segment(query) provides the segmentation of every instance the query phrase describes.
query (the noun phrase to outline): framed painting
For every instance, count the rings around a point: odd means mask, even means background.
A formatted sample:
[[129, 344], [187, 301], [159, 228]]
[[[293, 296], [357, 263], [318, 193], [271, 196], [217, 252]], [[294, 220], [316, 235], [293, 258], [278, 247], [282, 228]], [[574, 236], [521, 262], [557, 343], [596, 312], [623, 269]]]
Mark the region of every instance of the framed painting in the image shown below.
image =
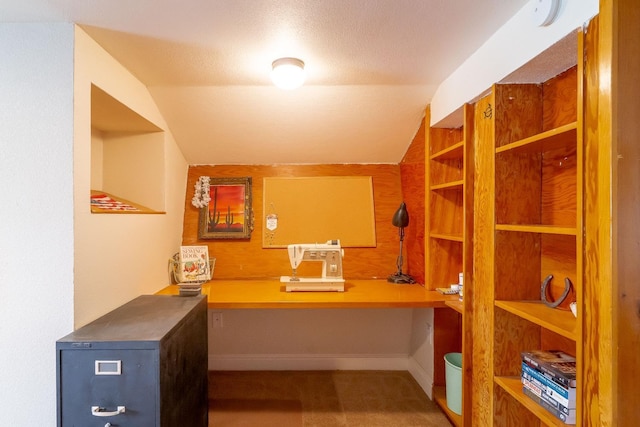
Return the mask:
[[249, 239], [253, 228], [252, 199], [252, 177], [216, 178], [211, 177], [209, 184], [209, 190], [210, 200], [208, 205], [200, 208], [199, 217], [198, 238], [206, 240], [213, 239]]

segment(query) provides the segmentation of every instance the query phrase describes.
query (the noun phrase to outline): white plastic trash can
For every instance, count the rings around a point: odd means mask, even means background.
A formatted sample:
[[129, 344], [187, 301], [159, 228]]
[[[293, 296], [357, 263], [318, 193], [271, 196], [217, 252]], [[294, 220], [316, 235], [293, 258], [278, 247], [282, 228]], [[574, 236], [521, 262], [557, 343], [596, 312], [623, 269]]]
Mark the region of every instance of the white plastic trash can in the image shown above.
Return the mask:
[[462, 413], [461, 393], [462, 383], [462, 353], [448, 353], [444, 355], [445, 365], [446, 395], [447, 404], [448, 408], [453, 412], [459, 415]]

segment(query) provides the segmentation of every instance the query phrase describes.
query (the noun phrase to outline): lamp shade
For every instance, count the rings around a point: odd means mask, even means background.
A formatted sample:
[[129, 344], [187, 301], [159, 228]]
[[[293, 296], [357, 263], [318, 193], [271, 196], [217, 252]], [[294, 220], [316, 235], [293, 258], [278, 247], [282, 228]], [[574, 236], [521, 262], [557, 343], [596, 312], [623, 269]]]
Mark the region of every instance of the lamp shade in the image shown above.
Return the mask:
[[271, 78], [273, 82], [278, 88], [286, 90], [292, 90], [301, 86], [305, 80], [304, 63], [301, 59], [286, 57], [288, 58], [281, 58], [273, 61], [272, 66]]
[[393, 216], [392, 220], [392, 224], [397, 227], [402, 228], [407, 227], [409, 223], [409, 215], [404, 202], [402, 202], [400, 206], [397, 210]]

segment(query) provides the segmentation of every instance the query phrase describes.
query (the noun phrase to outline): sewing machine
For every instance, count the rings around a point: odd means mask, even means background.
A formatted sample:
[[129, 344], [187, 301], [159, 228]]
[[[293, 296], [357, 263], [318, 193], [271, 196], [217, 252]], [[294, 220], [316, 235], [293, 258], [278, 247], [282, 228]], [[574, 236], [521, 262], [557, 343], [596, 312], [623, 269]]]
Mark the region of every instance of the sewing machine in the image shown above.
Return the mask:
[[[344, 280], [342, 276], [342, 260], [344, 253], [341, 247], [339, 240], [331, 240], [323, 244], [291, 244], [287, 246], [289, 259], [293, 271], [292, 276], [281, 276], [281, 282], [286, 283], [286, 291], [333, 291], [344, 292]], [[297, 277], [297, 269], [303, 261], [311, 261], [322, 262], [322, 276], [309, 278]]]

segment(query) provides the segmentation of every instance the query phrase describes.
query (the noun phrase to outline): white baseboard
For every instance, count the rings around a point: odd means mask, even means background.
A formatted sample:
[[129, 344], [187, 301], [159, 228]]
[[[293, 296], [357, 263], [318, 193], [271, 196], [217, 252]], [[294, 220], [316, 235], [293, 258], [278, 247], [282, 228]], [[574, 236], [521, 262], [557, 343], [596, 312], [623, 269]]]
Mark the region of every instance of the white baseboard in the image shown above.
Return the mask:
[[428, 396], [433, 401], [433, 377], [427, 373], [424, 369], [413, 357], [408, 358], [408, 367], [407, 369], [409, 372], [418, 383]]
[[408, 370], [408, 359], [406, 355], [328, 355], [306, 355], [296, 354], [290, 355], [272, 354], [264, 355], [209, 355], [208, 364], [209, 370], [236, 370], [240, 371], [261, 370]]

